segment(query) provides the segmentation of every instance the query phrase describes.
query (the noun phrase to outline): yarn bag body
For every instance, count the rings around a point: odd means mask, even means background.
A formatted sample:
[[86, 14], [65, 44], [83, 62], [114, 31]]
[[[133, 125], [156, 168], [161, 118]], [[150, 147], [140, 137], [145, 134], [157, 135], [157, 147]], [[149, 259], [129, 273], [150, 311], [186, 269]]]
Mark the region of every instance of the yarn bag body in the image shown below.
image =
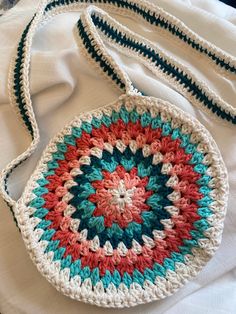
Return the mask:
[[[194, 75], [191, 71], [159, 49], [156, 45], [117, 22], [106, 12], [114, 12], [128, 15], [152, 26], [165, 28], [200, 52], [223, 71], [235, 72], [235, 60], [187, 29], [185, 25], [159, 8], [145, 1], [99, 0], [83, 1], [69, 0], [41, 1], [37, 11], [22, 34], [9, 76], [9, 91], [11, 102], [17, 109], [33, 140], [26, 151], [10, 163], [1, 173], [1, 194], [12, 210], [29, 255], [39, 271], [56, 289], [73, 299], [105, 307], [127, 307], [162, 299], [172, 294], [197, 275], [214, 254], [220, 244], [227, 205], [228, 189], [227, 171], [216, 143], [205, 127], [197, 120], [173, 104], [154, 97], [146, 96], [135, 87], [127, 75], [114, 60], [106, 48], [106, 44], [137, 60], [155, 74], [162, 77], [199, 109], [206, 111], [219, 121], [236, 124], [235, 109], [225, 102]], [[30, 53], [34, 33], [58, 13], [83, 10], [75, 28], [75, 36], [80, 50], [104, 77], [122, 92], [116, 101], [92, 111], [79, 114], [50, 141], [18, 201], [13, 200], [8, 190], [8, 179], [11, 172], [34, 152], [40, 140], [39, 131], [32, 104], [29, 79]]]

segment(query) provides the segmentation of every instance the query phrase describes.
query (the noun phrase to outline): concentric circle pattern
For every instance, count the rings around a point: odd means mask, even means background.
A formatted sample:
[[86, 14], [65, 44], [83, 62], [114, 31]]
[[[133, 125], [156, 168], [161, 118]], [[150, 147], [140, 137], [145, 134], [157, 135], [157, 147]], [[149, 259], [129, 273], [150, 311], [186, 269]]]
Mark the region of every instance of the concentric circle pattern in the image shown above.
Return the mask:
[[162, 298], [174, 292], [188, 279], [194, 277], [214, 252], [220, 241], [226, 198], [226, 191], [223, 185], [225, 178], [224, 168], [220, 156], [210, 135], [202, 131], [202, 126], [169, 104], [141, 96], [125, 96], [114, 104], [78, 117], [49, 145], [24, 194], [29, 224], [25, 227], [36, 264], [50, 281], [66, 294], [74, 298], [106, 306], [127, 306]]

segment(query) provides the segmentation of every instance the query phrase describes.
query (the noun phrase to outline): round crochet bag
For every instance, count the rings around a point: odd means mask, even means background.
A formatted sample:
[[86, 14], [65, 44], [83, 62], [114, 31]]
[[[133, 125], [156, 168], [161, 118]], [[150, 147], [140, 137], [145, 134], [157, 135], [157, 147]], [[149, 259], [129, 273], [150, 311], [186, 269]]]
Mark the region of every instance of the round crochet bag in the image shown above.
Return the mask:
[[[10, 76], [10, 90], [11, 102], [16, 105], [25, 124], [32, 137], [32, 142], [29, 148], [6, 167], [1, 176], [1, 194], [12, 209], [30, 257], [42, 275], [57, 289], [71, 298], [106, 307], [120, 307], [131, 306], [164, 298], [172, 294], [198, 273], [212, 256], [220, 243], [227, 202], [228, 189], [227, 172], [216, 144], [206, 128], [194, 118], [177, 107], [160, 99], [146, 96], [133, 87], [132, 82], [116, 63], [106, 49], [104, 42], [137, 59], [153, 72], [163, 77], [194, 104], [232, 123], [236, 123], [235, 110], [195, 77], [189, 70], [159, 49], [152, 43], [118, 23], [100, 8], [86, 5], [91, 2], [109, 11], [124, 13], [138, 18], [154, 27], [163, 27], [202, 53], [224, 71], [236, 71], [233, 63], [227, 62], [221, 52], [191, 32], [183, 24], [160, 9], [143, 1], [73, 1], [54, 1], [43, 1], [22, 35]], [[78, 115], [48, 144], [19, 201], [12, 200], [7, 189], [7, 177], [15, 167], [32, 154], [39, 141], [39, 131], [32, 105], [29, 86], [29, 68], [32, 39], [36, 29], [43, 25], [54, 15], [69, 10], [76, 10], [84, 8], [77, 25], [76, 32], [81, 51], [124, 93], [115, 102], [95, 110]]]

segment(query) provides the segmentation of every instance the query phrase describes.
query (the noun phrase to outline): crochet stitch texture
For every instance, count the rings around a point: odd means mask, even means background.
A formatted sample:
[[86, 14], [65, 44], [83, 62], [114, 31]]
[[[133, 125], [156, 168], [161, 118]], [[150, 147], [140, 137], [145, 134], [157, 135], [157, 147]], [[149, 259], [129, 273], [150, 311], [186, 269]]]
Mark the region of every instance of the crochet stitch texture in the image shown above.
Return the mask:
[[226, 175], [218, 155], [211, 152], [215, 145], [202, 130], [200, 124], [192, 124], [191, 120], [167, 103], [143, 96], [123, 96], [116, 103], [90, 113], [79, 116], [49, 144], [39, 165], [26, 188], [19, 209], [20, 217], [24, 211], [24, 219], [21, 229], [32, 258], [42, 273], [62, 292], [74, 298], [99, 305], [116, 307], [129, 306], [165, 297], [172, 293], [197, 273], [214, 252], [220, 241], [226, 198], [225, 181]]
[[104, 42], [137, 59], [153, 72], [163, 77], [196, 106], [229, 123], [235, 124], [235, 108], [225, 102], [186, 68], [147, 40], [124, 27], [102, 10], [91, 6], [82, 13], [76, 27], [76, 34], [81, 51], [123, 94], [116, 102], [90, 112], [81, 114], [68, 124], [47, 146], [20, 199], [16, 201], [11, 198], [7, 188], [8, 178], [13, 169], [32, 154], [39, 141], [39, 130], [32, 106], [29, 87], [30, 50], [35, 31], [54, 15], [69, 10], [75, 10], [91, 3], [119, 12], [125, 12], [141, 19], [152, 26], [163, 28], [200, 53], [222, 71], [235, 72], [235, 62], [207, 42], [195, 35], [177, 20], [158, 8], [143, 1], [103, 0], [85, 1], [42, 1], [37, 12], [25, 29], [20, 40], [10, 76], [10, 100], [17, 108], [32, 138], [32, 142], [28, 149], [9, 164], [1, 175], [1, 194], [12, 209], [27, 249], [38, 270], [60, 291], [71, 298], [106, 307], [118, 307], [131, 306], [163, 298], [172, 294], [197, 274], [212, 256], [220, 243], [227, 203], [228, 187], [227, 172], [217, 146], [209, 133], [198, 121], [175, 106], [162, 100], [142, 95], [107, 52]]

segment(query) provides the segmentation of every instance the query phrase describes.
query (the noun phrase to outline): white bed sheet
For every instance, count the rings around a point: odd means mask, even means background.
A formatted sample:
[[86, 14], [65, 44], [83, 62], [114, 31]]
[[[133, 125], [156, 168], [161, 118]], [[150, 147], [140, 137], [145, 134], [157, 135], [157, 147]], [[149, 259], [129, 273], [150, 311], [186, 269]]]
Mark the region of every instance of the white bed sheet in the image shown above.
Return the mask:
[[[137, 86], [147, 94], [169, 100], [198, 118], [211, 132], [221, 151], [229, 173], [230, 193], [229, 203], [222, 243], [215, 256], [194, 281], [190, 282], [176, 294], [163, 300], [129, 309], [118, 310], [98, 308], [75, 301], [61, 295], [40, 275], [29, 258], [9, 210], [1, 199], [0, 202], [0, 314], [24, 314], [101, 313], [122, 313], [151, 314], [158, 313], [173, 314], [178, 313], [185, 314], [236, 314], [236, 308], [236, 174], [236, 132], [233, 126], [223, 124], [195, 108], [184, 98], [161, 80], [156, 78], [133, 60], [128, 59], [112, 51], [118, 62], [123, 66]], [[14, 177], [11, 181], [13, 194], [18, 197], [23, 188], [43, 149], [52, 135], [62, 128], [74, 115], [110, 102], [119, 95], [107, 82], [100, 79], [92, 66], [79, 53], [72, 34], [73, 27], [79, 16], [77, 12], [62, 15], [49, 24], [47, 33], [45, 28], [39, 31], [34, 40], [32, 58], [31, 83], [34, 105], [41, 132], [41, 144], [34, 156], [20, 169], [16, 171]], [[4, 165], [27, 147], [29, 138], [17, 119], [9, 103], [7, 91], [7, 73], [11, 56], [15, 45], [25, 25], [34, 12], [37, 1], [21, 0], [15, 7], [0, 18], [0, 166]], [[152, 1], [182, 20], [193, 30], [222, 49], [236, 56], [236, 10], [215, 0], [154, 0]], [[202, 78], [227, 101], [235, 105], [236, 86], [235, 77], [230, 76], [222, 81], [220, 73], [213, 71], [202, 64], [195, 55], [165, 40], [160, 34], [146, 33], [147, 36], [187, 65]], [[119, 20], [143, 33], [142, 27], [122, 18]]]

